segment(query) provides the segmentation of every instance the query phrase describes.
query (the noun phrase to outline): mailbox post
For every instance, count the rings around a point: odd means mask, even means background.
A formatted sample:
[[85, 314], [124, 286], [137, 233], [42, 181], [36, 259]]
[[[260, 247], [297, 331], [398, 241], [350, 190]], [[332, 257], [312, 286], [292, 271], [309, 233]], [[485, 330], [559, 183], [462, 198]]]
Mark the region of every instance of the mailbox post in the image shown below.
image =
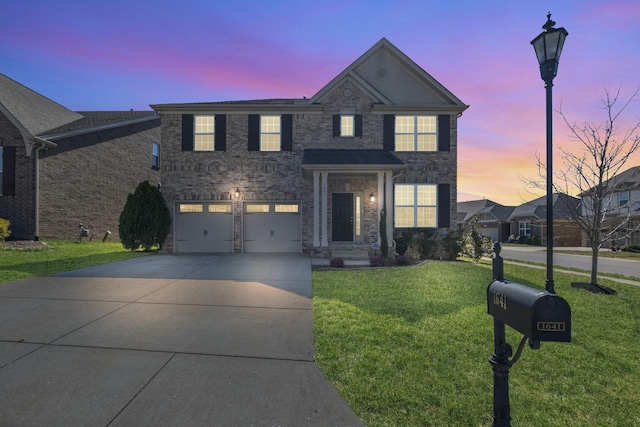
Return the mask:
[[[494, 246], [493, 273], [493, 280], [487, 288], [487, 312], [494, 317], [494, 352], [489, 361], [493, 368], [494, 384], [494, 396], [493, 427], [511, 427], [508, 380], [510, 367], [517, 362], [528, 339], [531, 349], [539, 349], [541, 341], [571, 342], [571, 311], [567, 302], [557, 294], [529, 287], [503, 279], [503, 260], [500, 255], [501, 247], [497, 241]], [[506, 342], [505, 331], [506, 324], [524, 335], [514, 356], [511, 344]]]

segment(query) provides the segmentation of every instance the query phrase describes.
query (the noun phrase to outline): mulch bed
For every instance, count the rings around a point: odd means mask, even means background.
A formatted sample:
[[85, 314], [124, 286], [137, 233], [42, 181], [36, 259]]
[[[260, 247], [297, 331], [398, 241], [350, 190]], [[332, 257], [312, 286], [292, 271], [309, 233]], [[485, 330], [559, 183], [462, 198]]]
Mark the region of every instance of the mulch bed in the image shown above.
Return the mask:
[[8, 241], [0, 242], [0, 246], [7, 249], [25, 250], [30, 249], [47, 249], [51, 248], [51, 246], [41, 241], [16, 240], [14, 241]]
[[600, 293], [608, 295], [616, 295], [617, 291], [607, 287], [600, 285], [594, 285], [590, 283], [582, 282], [575, 282], [571, 284], [572, 288], [581, 289], [586, 290], [593, 293]]

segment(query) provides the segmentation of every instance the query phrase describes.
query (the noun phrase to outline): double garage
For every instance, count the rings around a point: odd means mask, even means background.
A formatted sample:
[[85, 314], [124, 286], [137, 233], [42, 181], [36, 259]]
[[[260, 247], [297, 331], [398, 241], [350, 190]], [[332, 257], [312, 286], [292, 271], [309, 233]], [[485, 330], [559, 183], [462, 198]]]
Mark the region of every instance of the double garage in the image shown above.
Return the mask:
[[[241, 228], [242, 252], [302, 252], [302, 230], [300, 204], [292, 202], [243, 202], [240, 224]], [[188, 203], [180, 202], [175, 205], [174, 228], [175, 253], [229, 253], [234, 251], [234, 215], [233, 202], [207, 203]]]

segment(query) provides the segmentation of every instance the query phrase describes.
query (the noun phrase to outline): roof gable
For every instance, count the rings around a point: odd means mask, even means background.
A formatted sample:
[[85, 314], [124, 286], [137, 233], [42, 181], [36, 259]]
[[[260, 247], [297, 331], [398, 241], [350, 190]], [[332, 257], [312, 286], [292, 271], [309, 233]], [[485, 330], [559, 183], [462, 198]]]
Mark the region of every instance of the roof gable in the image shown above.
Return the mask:
[[465, 104], [386, 39], [382, 39], [360, 57], [324, 87], [309, 100], [310, 104], [320, 102], [348, 77], [359, 83], [364, 90], [374, 95], [381, 104], [407, 107], [412, 106], [445, 107], [461, 112], [468, 108]]
[[0, 73], [0, 109], [20, 130], [25, 138], [24, 131], [33, 136], [38, 135], [46, 131], [69, 123], [82, 118], [82, 115], [72, 111], [30, 89]]

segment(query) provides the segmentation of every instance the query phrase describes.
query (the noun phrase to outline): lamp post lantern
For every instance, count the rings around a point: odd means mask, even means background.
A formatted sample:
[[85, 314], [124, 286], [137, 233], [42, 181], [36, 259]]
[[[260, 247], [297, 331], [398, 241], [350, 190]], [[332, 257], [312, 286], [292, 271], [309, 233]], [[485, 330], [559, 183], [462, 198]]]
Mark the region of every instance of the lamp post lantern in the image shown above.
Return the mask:
[[546, 93], [546, 207], [547, 230], [546, 235], [547, 259], [547, 276], [545, 284], [546, 290], [551, 293], [555, 293], [553, 274], [553, 180], [553, 166], [552, 159], [553, 155], [552, 132], [552, 94], [553, 80], [557, 74], [559, 59], [568, 32], [563, 28], [554, 28], [555, 22], [551, 20], [551, 12], [547, 16], [547, 21], [543, 26], [544, 31], [531, 41], [539, 63], [541, 76], [545, 83]]

